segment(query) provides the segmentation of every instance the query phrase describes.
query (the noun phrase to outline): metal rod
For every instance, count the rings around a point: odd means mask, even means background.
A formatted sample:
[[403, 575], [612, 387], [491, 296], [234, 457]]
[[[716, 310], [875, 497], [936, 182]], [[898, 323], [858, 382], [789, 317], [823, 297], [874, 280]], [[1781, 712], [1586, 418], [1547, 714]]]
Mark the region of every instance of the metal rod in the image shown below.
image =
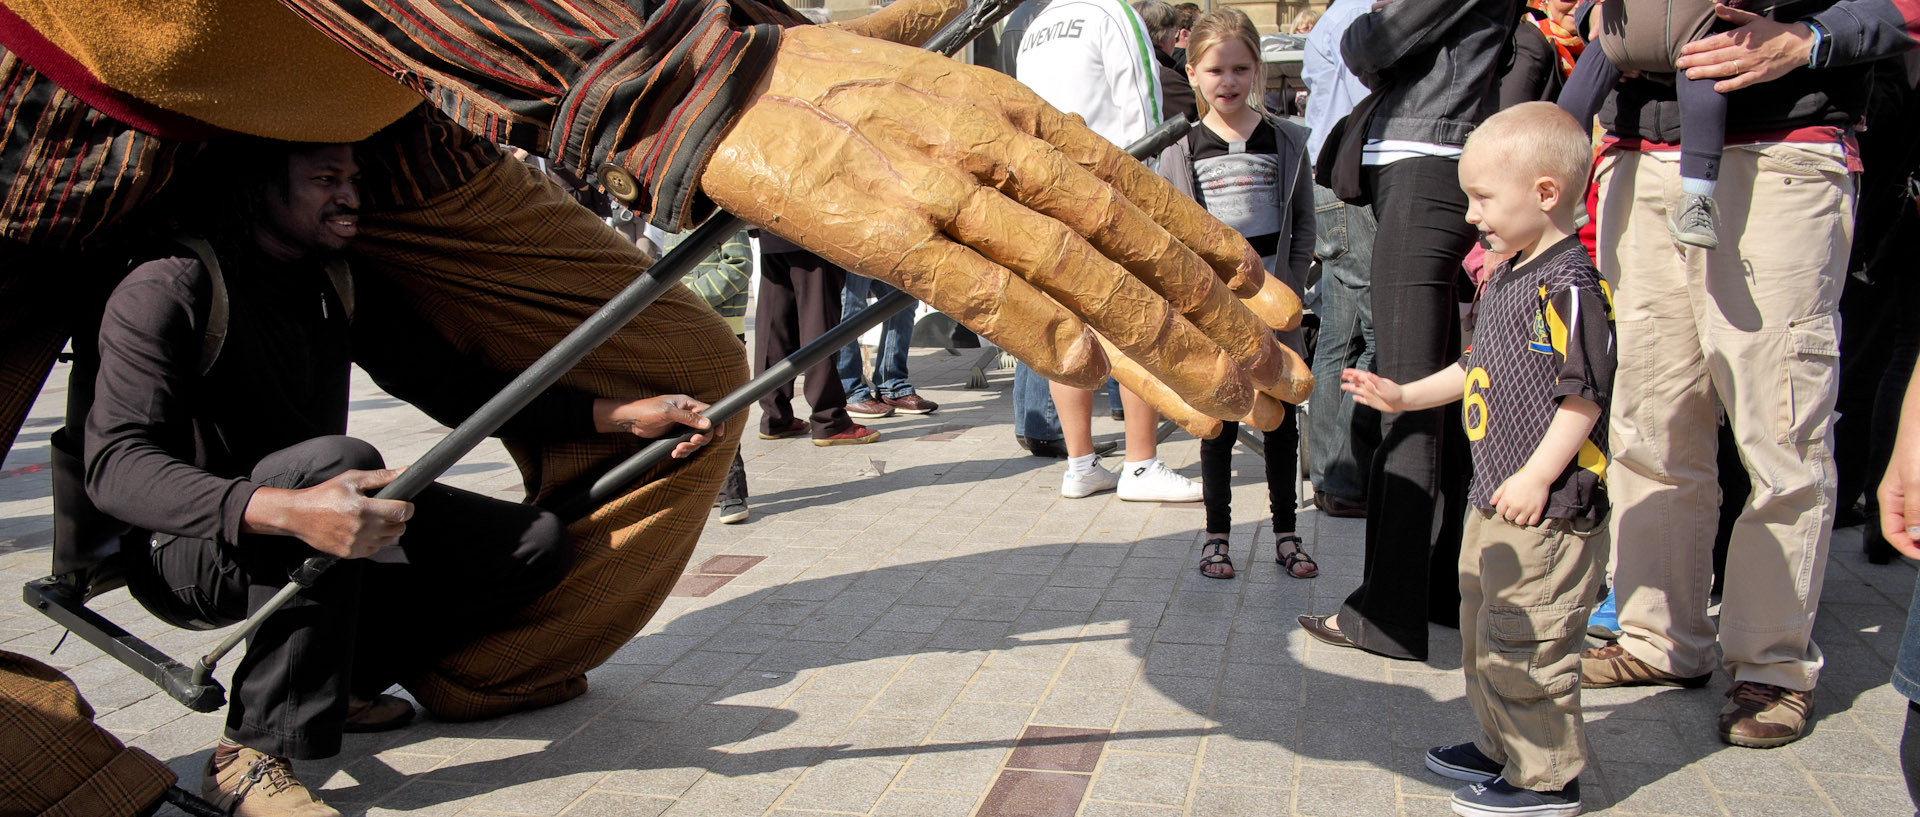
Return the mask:
[[[708, 407], [703, 414], [716, 428], [766, 394], [843, 348], [862, 333], [916, 302], [909, 294], [896, 290], [848, 318]], [[588, 515], [619, 494], [651, 468], [668, 458], [672, 450], [680, 443], [690, 440], [697, 432], [690, 431], [671, 438], [657, 440], [598, 477], [582, 491], [561, 491], [561, 497], [546, 506], [568, 524]], [[1178, 114], [1127, 148], [1130, 154], [1141, 159], [1157, 155], [1169, 145], [1188, 134], [1194, 124]], [[1171, 434], [1175, 425], [1166, 421], [1161, 431], [1160, 440]]]
[[[678, 282], [724, 240], [747, 225], [738, 217], [718, 212], [529, 367], [380, 492], [376, 498], [407, 500], [425, 488], [540, 394]], [[276, 595], [197, 662], [195, 682], [207, 683], [217, 663], [299, 590], [312, 584], [337, 558], [321, 554], [305, 560]], [[946, 55], [956, 51], [1019, 6], [1019, 0], [983, 0], [974, 4], [929, 39], [927, 48]]]
[[[761, 397], [838, 352], [861, 334], [918, 302], [910, 295], [897, 289], [830, 329], [710, 406], [702, 414], [716, 427], [752, 405]], [[693, 431], [674, 438], [657, 440], [594, 480], [587, 490], [552, 505], [550, 509], [565, 522], [570, 523], [584, 517], [623, 491], [647, 470], [667, 458], [678, 444], [695, 436]]]

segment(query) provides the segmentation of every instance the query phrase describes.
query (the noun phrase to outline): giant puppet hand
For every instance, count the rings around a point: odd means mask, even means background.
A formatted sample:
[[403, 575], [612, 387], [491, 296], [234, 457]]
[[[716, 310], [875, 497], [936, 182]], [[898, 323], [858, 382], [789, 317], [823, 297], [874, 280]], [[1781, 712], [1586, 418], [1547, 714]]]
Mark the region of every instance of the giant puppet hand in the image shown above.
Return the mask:
[[[1085, 388], [1097, 386], [1110, 367], [1089, 326], [1193, 408], [1218, 418], [1239, 419], [1254, 409], [1256, 390], [1273, 388], [1292, 367], [1289, 355], [1267, 329], [1298, 325], [1299, 298], [1265, 271], [1245, 240], [1073, 117], [1059, 113], [1012, 79], [923, 51], [827, 29], [789, 28], [769, 71], [700, 178], [701, 189], [723, 207], [852, 270], [892, 283], [977, 331], [1051, 379]], [[1295, 403], [1302, 397], [1290, 383], [1271, 395]]]
[[967, 0], [897, 0], [883, 8], [863, 16], [837, 23], [831, 23], [822, 27], [908, 45], [920, 45], [967, 8]]

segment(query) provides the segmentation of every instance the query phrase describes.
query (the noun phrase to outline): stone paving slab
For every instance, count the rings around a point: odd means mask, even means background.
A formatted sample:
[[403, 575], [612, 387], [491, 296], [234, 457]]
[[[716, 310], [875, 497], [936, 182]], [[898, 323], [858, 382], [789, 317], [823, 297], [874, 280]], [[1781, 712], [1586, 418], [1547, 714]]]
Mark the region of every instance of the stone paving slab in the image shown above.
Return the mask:
[[[1359, 579], [1363, 523], [1302, 513], [1299, 527], [1323, 569], [1317, 580], [1292, 580], [1273, 563], [1258, 460], [1242, 451], [1235, 467], [1234, 581], [1209, 580], [1193, 570], [1204, 515], [1195, 507], [1057, 497], [1061, 463], [1027, 456], [1011, 442], [1010, 372], [992, 372], [990, 390], [963, 389], [974, 356], [916, 349], [911, 364], [920, 391], [943, 405], [936, 415], [870, 420], [886, 437], [876, 445], [818, 448], [799, 440], [744, 442], [754, 516], [747, 524], [707, 527], [688, 578], [641, 634], [590, 675], [587, 695], [548, 709], [480, 723], [420, 722], [394, 734], [349, 736], [341, 756], [298, 766], [347, 815], [881, 815], [887, 817], [1201, 815], [1443, 815], [1452, 784], [1423, 770], [1424, 748], [1471, 737], [1475, 726], [1462, 697], [1457, 632], [1435, 628], [1430, 663], [1406, 664], [1310, 642], [1292, 621], [1297, 614], [1333, 612]], [[1618, 815], [1911, 815], [1896, 759], [1905, 701], [1886, 684], [1916, 572], [1910, 565], [1872, 566], [1859, 557], [1857, 531], [1836, 533], [1817, 636], [1827, 658], [1813, 733], [1793, 746], [1764, 752], [1724, 746], [1711, 733], [1726, 677], [1701, 690], [1596, 690], [1584, 696], [1592, 761], [1583, 783], [1589, 812]], [[222, 719], [187, 712], [99, 651], [71, 640], [49, 657], [61, 631], [18, 603], [0, 606], [0, 648], [29, 653], [68, 671], [99, 712], [99, 723], [196, 781]], [[47, 436], [59, 425], [66, 371], [59, 367], [0, 470], [0, 580], [10, 587], [44, 574], [48, 561]], [[430, 421], [356, 377], [351, 427], [400, 463], [419, 455], [442, 432]], [[176, 655], [206, 649], [220, 634], [169, 630], [119, 592], [95, 601], [96, 608]], [[447, 482], [516, 500], [518, 478], [503, 450], [490, 442], [453, 470]], [[1197, 478], [1197, 444], [1180, 434], [1160, 450], [1172, 467]], [[1120, 425], [1101, 415], [1095, 432], [1117, 439]]]

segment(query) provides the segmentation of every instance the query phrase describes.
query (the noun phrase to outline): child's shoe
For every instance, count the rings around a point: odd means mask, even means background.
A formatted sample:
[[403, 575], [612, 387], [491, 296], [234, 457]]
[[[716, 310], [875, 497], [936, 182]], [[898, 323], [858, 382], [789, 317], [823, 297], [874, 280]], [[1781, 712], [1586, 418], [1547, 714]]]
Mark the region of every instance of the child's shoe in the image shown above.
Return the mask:
[[1616, 641], [1621, 636], [1616, 605], [1616, 594], [1614, 588], [1610, 587], [1607, 593], [1590, 616], [1587, 631], [1588, 635], [1606, 641]]
[[1717, 228], [1717, 203], [1712, 196], [1697, 194], [1682, 194], [1682, 206], [1671, 215], [1667, 226], [1675, 239], [1684, 244], [1710, 250], [1718, 248]]
[[1582, 812], [1578, 780], [1570, 780], [1562, 790], [1542, 792], [1512, 786], [1501, 777], [1485, 783], [1475, 783], [1457, 790], [1452, 797], [1453, 812], [1464, 817], [1570, 817]]
[[1471, 783], [1485, 783], [1500, 777], [1505, 766], [1485, 756], [1471, 740], [1466, 743], [1436, 747], [1427, 751], [1425, 755], [1425, 765], [1431, 771], [1444, 777]]

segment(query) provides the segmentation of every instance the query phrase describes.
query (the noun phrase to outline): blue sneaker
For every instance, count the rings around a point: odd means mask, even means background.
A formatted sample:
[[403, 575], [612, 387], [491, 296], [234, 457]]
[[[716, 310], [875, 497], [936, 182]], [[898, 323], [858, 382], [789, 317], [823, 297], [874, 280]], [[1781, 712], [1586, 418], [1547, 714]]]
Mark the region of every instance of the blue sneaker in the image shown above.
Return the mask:
[[1607, 594], [1596, 607], [1589, 619], [1588, 634], [1593, 637], [1608, 641], [1616, 640], [1621, 636], [1617, 612], [1615, 590], [1610, 587]]
[[1568, 782], [1565, 788], [1558, 791], [1538, 792], [1509, 785], [1502, 777], [1488, 782], [1471, 784], [1456, 791], [1452, 797], [1452, 806], [1455, 813], [1464, 817], [1570, 817], [1581, 813], [1582, 807], [1577, 779]]
[[1428, 769], [1442, 776], [1471, 783], [1482, 783], [1494, 780], [1502, 774], [1503, 765], [1486, 757], [1472, 741], [1465, 743], [1438, 747], [1428, 750], [1425, 756], [1425, 764]]

